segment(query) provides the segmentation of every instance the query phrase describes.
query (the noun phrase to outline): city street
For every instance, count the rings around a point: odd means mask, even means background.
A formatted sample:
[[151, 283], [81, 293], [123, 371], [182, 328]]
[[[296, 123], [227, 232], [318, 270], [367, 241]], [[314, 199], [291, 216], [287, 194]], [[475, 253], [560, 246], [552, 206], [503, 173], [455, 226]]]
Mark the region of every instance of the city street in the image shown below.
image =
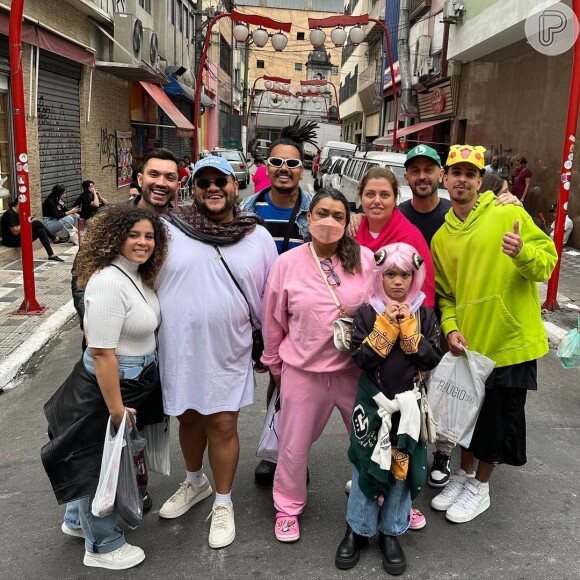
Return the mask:
[[[154, 507], [137, 530], [127, 532], [128, 541], [144, 548], [148, 558], [139, 567], [123, 572], [100, 571], [82, 566], [83, 542], [64, 535], [60, 529], [64, 508], [57, 505], [39, 458], [40, 447], [48, 440], [42, 406], [64, 379], [80, 355], [80, 331], [73, 319], [54, 341], [30, 361], [22, 385], [0, 396], [0, 430], [3, 442], [0, 458], [0, 547], [0, 578], [8, 580], [23, 578], [77, 579], [82, 578], [189, 578], [226, 579], [251, 578], [316, 579], [385, 577], [375, 539], [353, 571], [338, 571], [334, 566], [334, 553], [344, 531], [346, 499], [344, 485], [349, 476], [346, 432], [336, 413], [319, 441], [313, 447], [310, 463], [309, 503], [301, 520], [302, 539], [296, 544], [282, 545], [273, 538], [274, 513], [270, 490], [254, 485], [255, 449], [265, 415], [265, 384], [263, 375], [259, 376], [254, 405], [243, 410], [240, 417], [241, 458], [233, 491], [238, 537], [230, 547], [215, 551], [207, 546], [211, 501], [205, 501], [177, 520], [162, 520], [156, 515], [161, 505], [176, 489], [185, 476], [177, 439], [177, 422], [172, 422], [172, 473], [167, 478], [152, 473], [149, 486]], [[427, 488], [415, 503], [427, 515], [428, 525], [419, 532], [408, 531], [401, 541], [409, 562], [405, 578], [464, 579], [470, 578], [571, 580], [580, 576], [577, 548], [580, 540], [580, 514], [577, 476], [580, 471], [579, 370], [563, 370], [553, 351], [539, 363], [539, 391], [528, 398], [528, 463], [524, 468], [500, 467], [491, 483], [491, 508], [471, 523], [456, 525], [446, 522], [443, 514], [433, 512], [428, 505], [436, 490]]]

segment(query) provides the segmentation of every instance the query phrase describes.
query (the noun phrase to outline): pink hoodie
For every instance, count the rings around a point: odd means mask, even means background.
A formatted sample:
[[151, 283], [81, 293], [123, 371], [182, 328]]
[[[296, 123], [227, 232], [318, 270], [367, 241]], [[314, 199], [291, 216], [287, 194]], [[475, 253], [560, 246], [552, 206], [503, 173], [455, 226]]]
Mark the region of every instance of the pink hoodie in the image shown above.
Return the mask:
[[[349, 353], [340, 351], [333, 345], [333, 323], [340, 315], [316, 264], [307, 242], [279, 256], [272, 267], [267, 281], [262, 310], [262, 328], [265, 347], [261, 361], [275, 374], [280, 374], [283, 362], [305, 371], [314, 372], [334, 372], [343, 370], [356, 373], [357, 368]], [[362, 271], [353, 275], [346, 272], [336, 257], [333, 258], [334, 270], [342, 282], [333, 288], [344, 310], [353, 317], [362, 301], [364, 285], [374, 266], [373, 252], [361, 246]]]
[[254, 184], [254, 190], [256, 193], [269, 186], [272, 185], [268, 176], [266, 166], [262, 165], [257, 168], [255, 172], [252, 176], [252, 180]]

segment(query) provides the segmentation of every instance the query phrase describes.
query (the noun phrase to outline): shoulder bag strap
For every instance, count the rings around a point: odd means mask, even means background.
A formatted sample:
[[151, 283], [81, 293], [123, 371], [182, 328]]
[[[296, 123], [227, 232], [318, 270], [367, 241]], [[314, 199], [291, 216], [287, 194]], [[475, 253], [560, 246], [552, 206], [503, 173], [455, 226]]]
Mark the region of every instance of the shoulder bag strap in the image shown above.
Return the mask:
[[148, 304], [148, 302], [144, 295], [131, 277], [121, 268], [114, 264], [110, 265], [114, 267], [127, 277], [133, 285], [137, 290], [147, 304]]
[[310, 242], [309, 244], [311, 252], [314, 258], [323, 279], [335, 304], [340, 311], [340, 315], [344, 317], [348, 317], [347, 313], [345, 312], [332, 287], [329, 283], [326, 275], [323, 270], [319, 259], [314, 248], [313, 244]]
[[241, 294], [246, 302], [248, 307], [250, 323], [253, 329], [256, 329], [252, 316], [251, 307], [249, 302], [241, 286], [231, 271], [220, 250], [218, 246], [214, 244], [214, 247], [218, 254], [220, 260], [230, 277]]
[[300, 207], [301, 201], [301, 194], [299, 189], [298, 195], [291, 214], [286, 230], [285, 236], [282, 245], [281, 249], [281, 253], [287, 252], [289, 244], [289, 239], [293, 228], [295, 224], [295, 220]]

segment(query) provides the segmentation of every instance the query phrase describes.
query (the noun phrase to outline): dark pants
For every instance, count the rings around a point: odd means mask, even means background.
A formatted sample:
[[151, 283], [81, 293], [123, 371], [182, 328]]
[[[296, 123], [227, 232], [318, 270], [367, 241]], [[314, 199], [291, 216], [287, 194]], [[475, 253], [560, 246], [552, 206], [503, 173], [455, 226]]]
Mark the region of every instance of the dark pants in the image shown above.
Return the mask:
[[[36, 220], [31, 222], [32, 236], [33, 241], [38, 239], [41, 243], [46, 251], [49, 257], [53, 255], [54, 253], [50, 243], [50, 240], [54, 241], [56, 237], [52, 235], [42, 222]], [[7, 243], [6, 241], [2, 242], [9, 247], [21, 247], [20, 238], [18, 243]]]

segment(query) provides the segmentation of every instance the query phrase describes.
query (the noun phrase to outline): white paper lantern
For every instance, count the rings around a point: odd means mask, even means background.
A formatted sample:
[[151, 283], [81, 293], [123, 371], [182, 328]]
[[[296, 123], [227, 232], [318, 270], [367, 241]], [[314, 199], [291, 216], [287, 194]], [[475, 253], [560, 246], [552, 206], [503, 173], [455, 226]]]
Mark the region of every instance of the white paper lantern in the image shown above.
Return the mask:
[[317, 28], [310, 31], [310, 41], [312, 45], [315, 49], [319, 48], [324, 45], [326, 37], [325, 33], [321, 28]]
[[267, 90], [270, 90], [272, 87], [273, 86], [271, 81], [265, 81], [264, 85]]
[[358, 25], [350, 29], [349, 36], [352, 44], [356, 46], [360, 44], [364, 41], [365, 35], [364, 31], [360, 25]]
[[253, 40], [256, 46], [261, 48], [265, 46], [268, 40], [269, 36], [267, 31], [263, 28], [259, 28], [252, 33]]
[[284, 50], [288, 42], [288, 38], [280, 32], [273, 34], [271, 41], [273, 46], [275, 50], [279, 52]]
[[249, 31], [248, 27], [238, 22], [233, 28], [233, 35], [237, 42], [241, 43], [245, 43], [249, 35]]
[[347, 35], [346, 31], [342, 27], [338, 27], [333, 29], [331, 33], [331, 39], [336, 47], [341, 47], [344, 43], [346, 41]]

